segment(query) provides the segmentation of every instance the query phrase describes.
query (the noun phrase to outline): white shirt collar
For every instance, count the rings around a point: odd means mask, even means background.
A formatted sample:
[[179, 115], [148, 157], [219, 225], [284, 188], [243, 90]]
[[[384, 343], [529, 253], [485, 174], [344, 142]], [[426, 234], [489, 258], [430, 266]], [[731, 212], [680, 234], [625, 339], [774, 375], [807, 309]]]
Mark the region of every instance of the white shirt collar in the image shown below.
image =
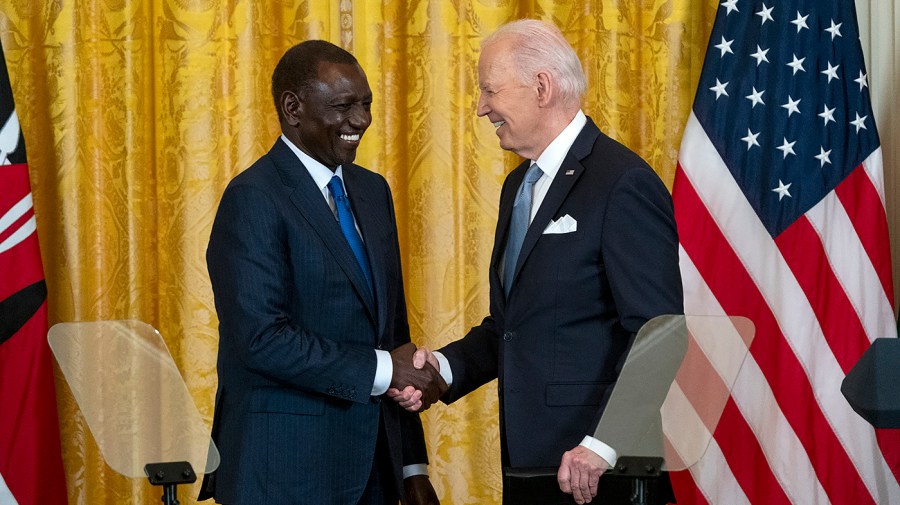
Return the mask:
[[[324, 194], [328, 194], [327, 189], [327, 185], [331, 178], [335, 175], [339, 176], [343, 182], [342, 171], [342, 167], [339, 165], [334, 172], [301, 150], [282, 134], [281, 139], [295, 154], [300, 160], [307, 170], [319, 188]], [[346, 193], [346, 184], [343, 185]]]
[[540, 155], [537, 160], [532, 160], [539, 165], [544, 174], [552, 180], [558, 171], [566, 155], [588, 120], [582, 110], [579, 110], [574, 118], [564, 129], [548, 146]]

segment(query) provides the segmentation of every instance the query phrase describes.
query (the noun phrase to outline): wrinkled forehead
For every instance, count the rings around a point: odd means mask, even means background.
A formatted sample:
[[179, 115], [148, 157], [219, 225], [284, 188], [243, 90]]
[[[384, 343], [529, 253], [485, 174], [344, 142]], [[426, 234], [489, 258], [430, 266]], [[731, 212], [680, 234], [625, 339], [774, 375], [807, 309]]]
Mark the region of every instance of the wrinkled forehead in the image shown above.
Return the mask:
[[480, 87], [489, 86], [497, 86], [505, 82], [513, 77], [513, 55], [512, 46], [506, 40], [502, 39], [484, 47], [479, 58], [478, 69], [478, 75]]

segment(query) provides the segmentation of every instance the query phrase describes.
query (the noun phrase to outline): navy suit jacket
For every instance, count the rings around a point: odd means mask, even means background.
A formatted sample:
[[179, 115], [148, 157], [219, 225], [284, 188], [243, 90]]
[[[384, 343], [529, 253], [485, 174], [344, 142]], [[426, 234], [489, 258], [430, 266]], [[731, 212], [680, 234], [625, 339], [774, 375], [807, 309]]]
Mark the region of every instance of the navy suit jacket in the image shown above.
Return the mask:
[[218, 385], [212, 434], [221, 455], [221, 464], [202, 494], [227, 504], [353, 504], [359, 499], [372, 469], [379, 423], [384, 424], [392, 465], [391, 471], [402, 494], [401, 466], [428, 462], [419, 416], [405, 412], [393, 402], [370, 397], [376, 368], [375, 347], [389, 350], [410, 340], [403, 287], [397, 231], [391, 194], [384, 177], [352, 164], [342, 165], [343, 178], [370, 260], [374, 286], [373, 295], [332, 211], [303, 164], [280, 138], [269, 152], [232, 180], [224, 192], [213, 226], [206, 257], [219, 321]]
[[[602, 133], [589, 118], [566, 156], [526, 234], [508, 298], [503, 292], [501, 267], [514, 199], [530, 162], [526, 161], [509, 174], [502, 188], [496, 233], [490, 268], [490, 315], [461, 339], [440, 350], [448, 360], [453, 374], [452, 386], [442, 400], [450, 403], [494, 378], [499, 378], [500, 425], [504, 465], [516, 467], [558, 467], [563, 453], [578, 445], [586, 434], [592, 436], [635, 334], [646, 321], [658, 315], [683, 313], [683, 297], [678, 261], [678, 241], [671, 196], [661, 180], [639, 156]], [[577, 221], [577, 231], [563, 234], [542, 234], [549, 223], [568, 214]]]

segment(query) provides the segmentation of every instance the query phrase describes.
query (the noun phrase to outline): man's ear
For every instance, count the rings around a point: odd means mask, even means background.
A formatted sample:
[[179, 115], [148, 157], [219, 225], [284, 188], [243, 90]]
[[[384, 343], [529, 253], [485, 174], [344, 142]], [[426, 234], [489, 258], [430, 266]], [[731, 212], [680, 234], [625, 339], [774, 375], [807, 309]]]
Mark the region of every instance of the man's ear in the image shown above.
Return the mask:
[[292, 91], [287, 90], [282, 93], [280, 100], [280, 106], [283, 118], [290, 126], [296, 126], [300, 124], [300, 118], [303, 114], [304, 104], [298, 95]]
[[554, 96], [554, 89], [553, 87], [554, 83], [552, 75], [545, 71], [542, 71], [537, 74], [537, 79], [538, 105], [542, 107], [548, 106], [551, 102]]

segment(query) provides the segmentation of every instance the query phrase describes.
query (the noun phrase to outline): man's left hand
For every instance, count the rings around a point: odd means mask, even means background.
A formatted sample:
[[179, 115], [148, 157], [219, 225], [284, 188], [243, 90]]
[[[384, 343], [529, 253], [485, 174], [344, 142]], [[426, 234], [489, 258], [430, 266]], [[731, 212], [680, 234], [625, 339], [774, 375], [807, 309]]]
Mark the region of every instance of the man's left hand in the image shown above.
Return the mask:
[[404, 479], [404, 486], [407, 500], [410, 505], [441, 505], [428, 476], [426, 475], [414, 475]]
[[560, 488], [565, 493], [572, 494], [577, 504], [590, 503], [597, 494], [599, 477], [609, 468], [609, 463], [597, 454], [586, 447], [580, 445], [564, 453], [561, 462], [557, 477]]

